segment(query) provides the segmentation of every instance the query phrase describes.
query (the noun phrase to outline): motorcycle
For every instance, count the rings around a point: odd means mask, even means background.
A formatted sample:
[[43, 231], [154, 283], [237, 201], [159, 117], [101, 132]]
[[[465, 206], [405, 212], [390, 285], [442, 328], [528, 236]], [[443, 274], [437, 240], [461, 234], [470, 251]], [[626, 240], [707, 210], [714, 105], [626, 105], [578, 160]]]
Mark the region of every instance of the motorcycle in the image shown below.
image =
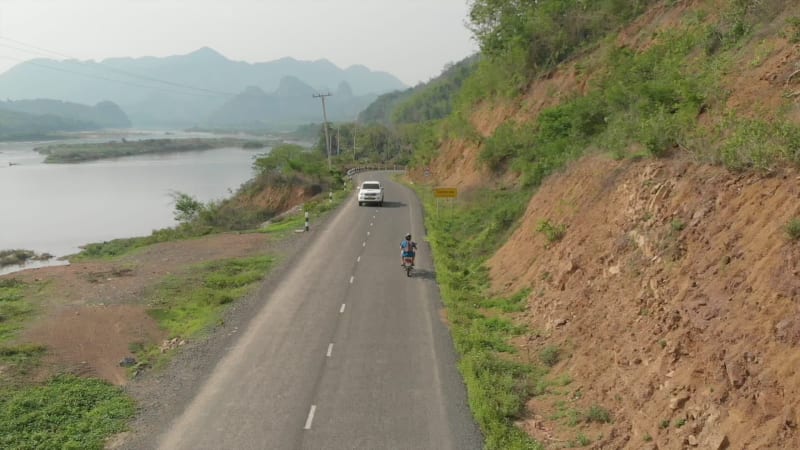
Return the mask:
[[414, 267], [413, 265], [413, 261], [412, 257], [403, 257], [403, 269], [405, 270], [408, 277], [411, 277], [412, 272]]

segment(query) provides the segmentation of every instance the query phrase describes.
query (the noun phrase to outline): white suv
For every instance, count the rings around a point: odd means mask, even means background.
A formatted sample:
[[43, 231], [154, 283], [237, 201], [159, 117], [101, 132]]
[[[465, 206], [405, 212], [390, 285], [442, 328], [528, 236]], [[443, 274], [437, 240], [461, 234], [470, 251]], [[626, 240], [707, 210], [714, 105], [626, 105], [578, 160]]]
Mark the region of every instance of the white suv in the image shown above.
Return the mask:
[[359, 206], [369, 203], [376, 203], [381, 207], [383, 204], [384, 196], [383, 187], [379, 181], [363, 181], [360, 187], [357, 196]]

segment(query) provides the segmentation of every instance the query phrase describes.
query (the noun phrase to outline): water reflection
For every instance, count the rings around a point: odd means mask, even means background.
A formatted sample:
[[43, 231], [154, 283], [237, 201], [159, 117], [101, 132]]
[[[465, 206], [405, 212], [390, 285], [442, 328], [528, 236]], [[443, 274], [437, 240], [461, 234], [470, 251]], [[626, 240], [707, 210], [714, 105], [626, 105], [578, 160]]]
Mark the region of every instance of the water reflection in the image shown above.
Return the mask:
[[253, 175], [251, 166], [253, 157], [266, 151], [231, 148], [163, 155], [144, 155], [76, 164], [42, 164], [43, 157], [31, 150], [43, 143], [0, 143], [0, 249], [25, 249], [62, 256], [78, 252], [80, 246], [87, 243], [149, 234], [152, 230], [174, 225], [171, 192], [182, 191], [203, 201], [225, 198]]

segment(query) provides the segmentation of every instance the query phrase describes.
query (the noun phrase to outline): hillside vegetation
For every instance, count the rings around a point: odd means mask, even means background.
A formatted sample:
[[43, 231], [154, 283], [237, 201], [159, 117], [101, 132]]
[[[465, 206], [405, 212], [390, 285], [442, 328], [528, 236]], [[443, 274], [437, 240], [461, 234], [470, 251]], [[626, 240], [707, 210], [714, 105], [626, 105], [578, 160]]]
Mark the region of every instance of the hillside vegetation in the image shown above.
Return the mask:
[[486, 436], [488, 448], [794, 448], [800, 446], [796, 432], [799, 383], [792, 374], [797, 357], [798, 243], [797, 164], [800, 157], [800, 118], [796, 101], [800, 76], [800, 5], [786, 0], [544, 1], [478, 0], [471, 3], [470, 25], [481, 46], [481, 58], [452, 99], [447, 117], [407, 124], [394, 117], [388, 128], [424, 137], [413, 141], [412, 178], [421, 191], [436, 185], [458, 186], [460, 196], [452, 215], [428, 214], [429, 238], [436, 254], [436, 267], [474, 413]]
[[380, 96], [363, 111], [358, 115], [359, 122], [387, 124], [417, 123], [441, 119], [452, 113], [453, 100], [463, 83], [473, 71], [479, 59], [479, 55], [474, 55], [454, 64], [448, 64], [439, 76], [427, 82], [402, 91], [394, 91]]

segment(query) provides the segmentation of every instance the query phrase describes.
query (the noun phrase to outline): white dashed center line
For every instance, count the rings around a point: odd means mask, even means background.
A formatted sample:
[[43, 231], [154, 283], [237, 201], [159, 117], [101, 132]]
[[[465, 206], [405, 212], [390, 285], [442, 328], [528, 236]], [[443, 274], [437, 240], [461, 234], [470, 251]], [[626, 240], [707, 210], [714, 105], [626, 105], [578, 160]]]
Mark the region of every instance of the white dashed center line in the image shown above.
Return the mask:
[[315, 414], [316, 406], [316, 405], [312, 405], [309, 412], [304, 428], [306, 430], [312, 429], [311, 428]]
[[350, 284], [352, 284], [354, 281], [354, 276], [351, 276], [350, 280]]
[[357, 262], [360, 262], [361, 261], [361, 257], [360, 256], [357, 258]]
[[346, 306], [346, 304], [342, 304], [339, 313], [340, 311], [340, 314], [344, 313]]
[[326, 357], [331, 357], [334, 343], [330, 343], [328, 347], [328, 348], [327, 352]]

